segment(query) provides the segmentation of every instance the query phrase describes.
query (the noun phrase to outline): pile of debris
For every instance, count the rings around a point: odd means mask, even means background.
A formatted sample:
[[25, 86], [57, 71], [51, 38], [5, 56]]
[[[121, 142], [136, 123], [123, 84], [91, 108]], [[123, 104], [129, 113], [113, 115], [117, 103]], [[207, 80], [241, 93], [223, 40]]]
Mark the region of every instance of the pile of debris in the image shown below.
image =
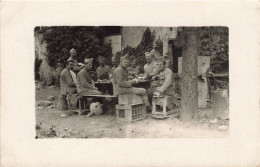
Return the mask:
[[38, 109], [42, 109], [46, 108], [51, 109], [57, 108], [53, 103], [55, 99], [55, 97], [53, 96], [49, 96], [48, 99], [49, 100], [47, 100], [36, 102], [36, 108]]

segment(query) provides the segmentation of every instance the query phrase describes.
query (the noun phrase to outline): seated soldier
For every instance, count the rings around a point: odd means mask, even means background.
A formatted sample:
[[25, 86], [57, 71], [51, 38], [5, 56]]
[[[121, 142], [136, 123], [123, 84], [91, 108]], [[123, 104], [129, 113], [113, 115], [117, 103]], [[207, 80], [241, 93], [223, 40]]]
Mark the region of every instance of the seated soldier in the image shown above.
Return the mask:
[[101, 93], [94, 85], [94, 81], [91, 79], [90, 74], [90, 70], [92, 69], [93, 59], [93, 58], [89, 59], [85, 59], [84, 61], [85, 65], [83, 69], [77, 74], [78, 89], [79, 97], [81, 97], [85, 95], [100, 95]]
[[61, 91], [61, 95], [64, 95], [77, 93], [76, 84], [73, 80], [71, 74], [71, 72], [69, 72], [73, 69], [74, 63], [74, 61], [72, 60], [68, 60], [66, 64], [67, 65], [65, 69], [64, 68], [62, 72], [61, 73], [60, 77]]
[[109, 66], [107, 65], [105, 65], [105, 58], [101, 56], [99, 56], [98, 59], [99, 63], [99, 67], [96, 69], [97, 77], [99, 80], [109, 79], [109, 75], [111, 72], [111, 70]]
[[138, 77], [138, 76], [141, 72], [140, 66], [136, 66], [136, 61], [134, 56], [132, 56], [128, 59], [130, 59], [130, 67], [127, 68], [127, 70], [129, 74], [129, 79], [133, 79]]
[[[127, 68], [129, 65], [129, 60], [128, 55], [126, 55], [120, 58], [120, 64], [116, 69], [114, 72], [113, 77], [113, 83], [114, 95], [133, 94], [139, 95], [142, 96], [143, 101], [146, 105], [146, 107], [151, 107], [148, 101], [147, 94], [146, 90], [143, 88], [137, 88], [133, 87], [133, 84], [138, 83], [138, 80], [132, 80], [128, 81], [128, 75]], [[151, 108], [147, 108], [149, 109]]]
[[173, 96], [174, 94], [174, 87], [172, 83], [173, 83], [173, 75], [172, 71], [168, 68], [166, 68], [166, 63], [164, 59], [162, 58], [157, 58], [158, 67], [159, 71], [159, 74], [152, 77], [153, 83], [152, 81], [151, 90], [156, 95], [168, 95]]
[[146, 52], [145, 55], [146, 60], [147, 64], [144, 65], [144, 73], [147, 74], [148, 79], [149, 79], [153, 76], [157, 75], [159, 70], [158, 71], [158, 66], [156, 62], [154, 61], [154, 57], [148, 52]]

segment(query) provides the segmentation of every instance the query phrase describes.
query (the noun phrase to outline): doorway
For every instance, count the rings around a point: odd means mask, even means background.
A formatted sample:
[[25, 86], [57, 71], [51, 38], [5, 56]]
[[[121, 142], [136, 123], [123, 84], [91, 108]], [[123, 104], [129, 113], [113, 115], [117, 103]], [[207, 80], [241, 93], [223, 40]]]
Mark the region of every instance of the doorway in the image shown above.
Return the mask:
[[173, 73], [178, 73], [178, 58], [181, 57], [182, 57], [182, 47], [177, 47], [176, 45], [176, 41], [174, 40], [170, 40], [169, 43], [169, 49], [171, 50], [172, 60], [172, 68], [171, 68]]

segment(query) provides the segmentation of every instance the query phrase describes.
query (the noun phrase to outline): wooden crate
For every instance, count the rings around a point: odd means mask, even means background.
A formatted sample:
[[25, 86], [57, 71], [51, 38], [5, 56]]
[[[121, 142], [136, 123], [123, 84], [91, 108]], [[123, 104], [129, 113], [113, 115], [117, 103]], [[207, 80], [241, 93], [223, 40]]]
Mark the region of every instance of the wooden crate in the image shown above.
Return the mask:
[[116, 105], [116, 119], [119, 121], [128, 122], [132, 122], [144, 119], [146, 118], [146, 108], [144, 103], [139, 103], [141, 104], [124, 104]]

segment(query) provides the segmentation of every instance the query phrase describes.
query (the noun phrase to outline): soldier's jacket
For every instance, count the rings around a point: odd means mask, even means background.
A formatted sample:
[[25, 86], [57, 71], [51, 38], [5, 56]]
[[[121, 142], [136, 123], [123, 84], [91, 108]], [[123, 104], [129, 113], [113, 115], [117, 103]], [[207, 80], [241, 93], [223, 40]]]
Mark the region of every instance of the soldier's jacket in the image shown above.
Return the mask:
[[78, 85], [77, 90], [78, 88], [78, 93], [84, 92], [90, 90], [96, 89], [94, 85], [94, 81], [91, 79], [90, 74], [91, 73], [87, 72], [84, 68], [77, 74], [77, 79]]
[[113, 67], [112, 67], [110, 72], [112, 73], [110, 74], [113, 74], [116, 68], [114, 65]]
[[145, 64], [144, 67], [144, 73], [150, 76], [153, 76], [157, 74], [159, 70], [158, 71], [158, 66], [156, 62], [154, 61], [150, 64]]
[[61, 90], [61, 94], [64, 95], [72, 93], [75, 93], [76, 91], [76, 85], [72, 78], [70, 71], [66, 68], [61, 72], [60, 78]]
[[165, 94], [170, 95], [174, 93], [173, 77], [173, 73], [172, 72], [169, 68], [166, 68], [158, 74], [158, 80], [157, 80], [152, 83], [152, 87], [157, 87], [157, 91], [158, 89], [159, 91], [164, 93]]
[[130, 81], [128, 81], [128, 74], [127, 70], [124, 69], [120, 66], [118, 66], [115, 70], [113, 74], [113, 87], [114, 95], [126, 94], [133, 91], [132, 89], [133, 89], [132, 85]]

